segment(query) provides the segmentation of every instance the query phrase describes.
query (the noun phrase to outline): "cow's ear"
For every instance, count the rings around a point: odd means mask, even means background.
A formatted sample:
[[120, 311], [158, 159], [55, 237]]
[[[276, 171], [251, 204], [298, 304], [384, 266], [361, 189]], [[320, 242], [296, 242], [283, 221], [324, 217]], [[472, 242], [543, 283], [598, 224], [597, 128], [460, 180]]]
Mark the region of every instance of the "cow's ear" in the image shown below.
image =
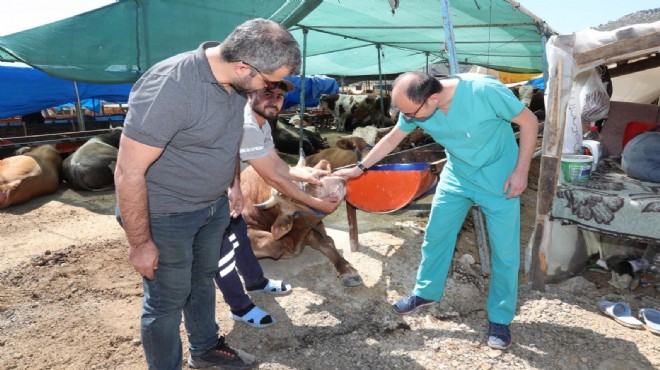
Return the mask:
[[285, 236], [291, 231], [293, 223], [293, 219], [291, 215], [280, 214], [275, 221], [271, 227], [271, 233], [274, 239], [275, 240], [279, 240]]

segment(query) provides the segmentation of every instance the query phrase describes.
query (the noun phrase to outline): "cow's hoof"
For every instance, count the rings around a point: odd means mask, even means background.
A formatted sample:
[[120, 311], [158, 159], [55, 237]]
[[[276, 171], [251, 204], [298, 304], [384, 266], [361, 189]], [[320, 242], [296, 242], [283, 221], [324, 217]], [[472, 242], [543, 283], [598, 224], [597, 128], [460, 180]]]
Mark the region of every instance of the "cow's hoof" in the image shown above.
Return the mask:
[[354, 287], [359, 286], [364, 284], [364, 283], [361, 277], [357, 274], [353, 275], [349, 275], [341, 276], [341, 281], [344, 286], [349, 287]]

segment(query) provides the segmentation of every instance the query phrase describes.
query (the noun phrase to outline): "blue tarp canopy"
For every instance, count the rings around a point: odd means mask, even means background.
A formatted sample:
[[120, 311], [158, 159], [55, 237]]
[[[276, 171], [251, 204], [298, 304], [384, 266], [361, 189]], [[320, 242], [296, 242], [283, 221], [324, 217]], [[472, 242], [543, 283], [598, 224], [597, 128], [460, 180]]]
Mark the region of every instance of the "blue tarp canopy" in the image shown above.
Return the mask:
[[[78, 99], [73, 81], [52, 77], [43, 72], [29, 67], [0, 65], [0, 90], [3, 96], [0, 100], [0, 119], [34, 112], [68, 103], [74, 102]], [[121, 103], [127, 102], [132, 84], [97, 84], [78, 82], [77, 85], [80, 99], [99, 99], [110, 102]]]
[[[313, 107], [318, 106], [320, 96], [323, 94], [334, 94], [338, 93], [338, 85], [336, 79], [321, 75], [305, 76], [305, 107]], [[287, 109], [293, 106], [300, 104], [301, 78], [300, 76], [289, 76], [284, 79], [291, 81], [295, 86], [296, 90], [286, 94], [283, 109]]]
[[530, 85], [534, 87], [538, 88], [542, 91], [544, 91], [545, 87], [545, 81], [543, 77], [542, 76], [528, 81], [525, 85]]

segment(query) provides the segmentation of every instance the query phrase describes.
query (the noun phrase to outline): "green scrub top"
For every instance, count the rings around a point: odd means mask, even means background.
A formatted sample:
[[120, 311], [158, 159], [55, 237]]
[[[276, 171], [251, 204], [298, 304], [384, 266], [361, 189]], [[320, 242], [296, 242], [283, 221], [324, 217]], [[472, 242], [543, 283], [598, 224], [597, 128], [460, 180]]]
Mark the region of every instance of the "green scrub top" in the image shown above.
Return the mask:
[[489, 76], [469, 74], [452, 76], [460, 79], [455, 91], [454, 96], [447, 114], [438, 109], [430, 117], [422, 119], [408, 119], [403, 115], [399, 116], [397, 127], [405, 132], [410, 132], [417, 127], [421, 128], [446, 149], [447, 160], [441, 176], [445, 183], [452, 183], [459, 187], [466, 186], [479, 189], [498, 196], [505, 196], [502, 191], [505, 182], [515, 167], [518, 155], [518, 148], [510, 121], [522, 112], [524, 105], [504, 84]]

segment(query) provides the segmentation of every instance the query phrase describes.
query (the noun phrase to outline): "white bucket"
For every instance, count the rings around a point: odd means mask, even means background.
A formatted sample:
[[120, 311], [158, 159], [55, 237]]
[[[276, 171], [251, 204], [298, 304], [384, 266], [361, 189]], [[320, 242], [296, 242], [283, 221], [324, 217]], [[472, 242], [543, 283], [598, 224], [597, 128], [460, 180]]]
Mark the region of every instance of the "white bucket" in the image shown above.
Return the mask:
[[582, 183], [590, 180], [591, 169], [593, 161], [593, 157], [588, 155], [576, 155], [566, 154], [561, 156], [561, 169], [560, 173], [562, 181], [569, 183]]

